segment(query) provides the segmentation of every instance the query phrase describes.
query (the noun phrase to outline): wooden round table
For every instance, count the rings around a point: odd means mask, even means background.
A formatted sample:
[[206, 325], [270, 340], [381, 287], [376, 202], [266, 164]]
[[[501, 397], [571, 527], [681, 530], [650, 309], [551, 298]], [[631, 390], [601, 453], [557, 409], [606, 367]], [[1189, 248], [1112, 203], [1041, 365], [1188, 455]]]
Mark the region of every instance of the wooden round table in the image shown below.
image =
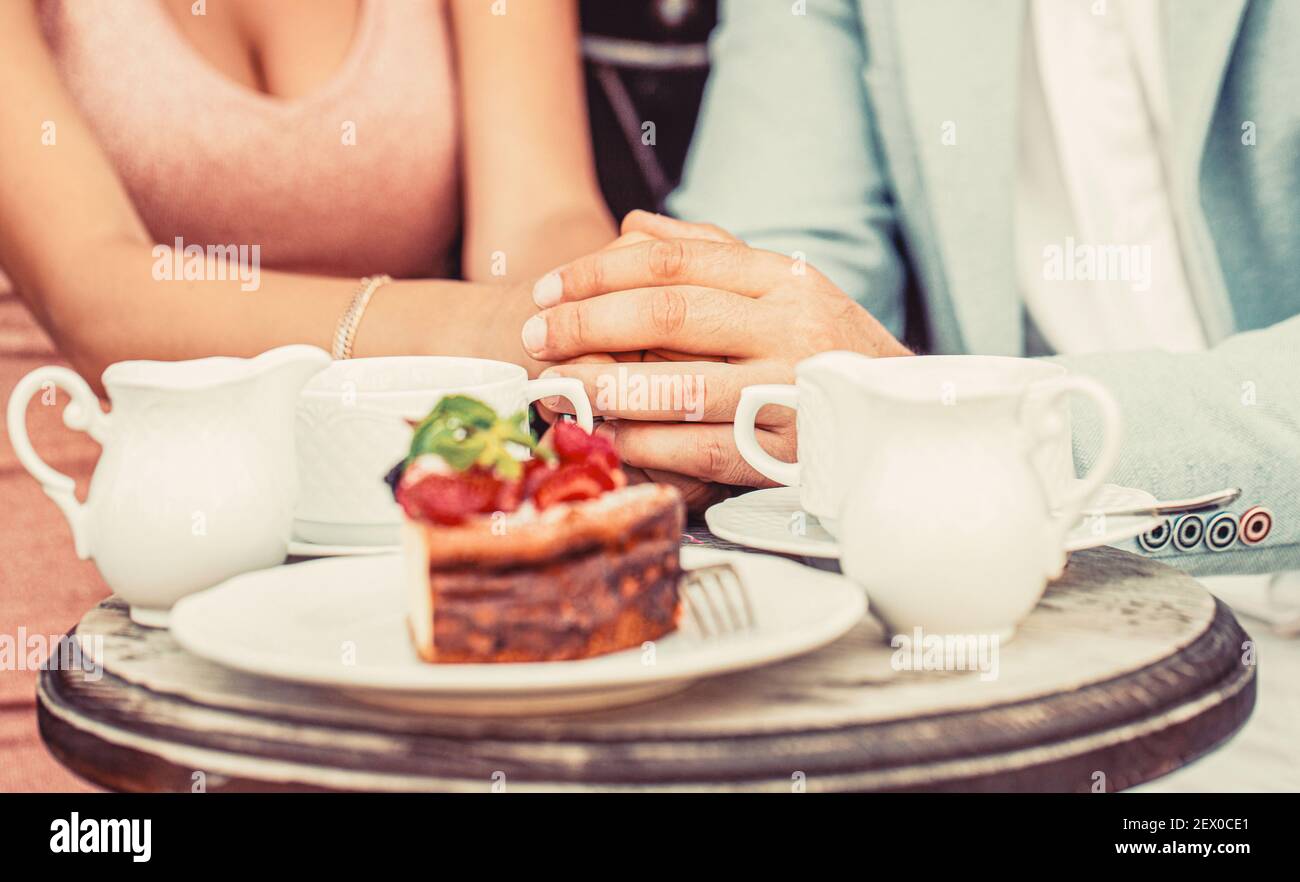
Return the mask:
[[38, 690], [40, 730], [58, 760], [93, 783], [117, 790], [276, 790], [281, 789], [511, 791], [538, 790], [1119, 790], [1170, 772], [1215, 748], [1241, 727], [1255, 703], [1256, 678], [1249, 638], [1228, 610], [1187, 574], [1113, 548], [1075, 553], [1064, 575], [984, 671], [924, 669], [886, 643], [881, 626], [869, 617], [838, 642], [800, 659], [705, 681], [664, 700], [594, 713], [536, 718], [450, 718], [404, 713], [359, 703], [329, 691], [240, 674], [188, 655], [163, 631], [137, 627], [113, 597], [88, 612], [74, 632], [102, 659], [103, 671], [43, 671]]

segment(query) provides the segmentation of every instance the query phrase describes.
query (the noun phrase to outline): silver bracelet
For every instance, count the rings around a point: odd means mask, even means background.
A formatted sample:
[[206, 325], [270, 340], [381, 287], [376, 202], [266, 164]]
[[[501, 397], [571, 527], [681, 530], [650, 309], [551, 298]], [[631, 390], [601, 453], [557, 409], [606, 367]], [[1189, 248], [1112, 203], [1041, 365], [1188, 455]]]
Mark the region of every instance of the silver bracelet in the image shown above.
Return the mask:
[[359, 287], [340, 320], [333, 340], [332, 355], [334, 359], [338, 360], [351, 358], [354, 342], [361, 319], [370, 300], [378, 288], [392, 280], [389, 275], [380, 275], [362, 278]]

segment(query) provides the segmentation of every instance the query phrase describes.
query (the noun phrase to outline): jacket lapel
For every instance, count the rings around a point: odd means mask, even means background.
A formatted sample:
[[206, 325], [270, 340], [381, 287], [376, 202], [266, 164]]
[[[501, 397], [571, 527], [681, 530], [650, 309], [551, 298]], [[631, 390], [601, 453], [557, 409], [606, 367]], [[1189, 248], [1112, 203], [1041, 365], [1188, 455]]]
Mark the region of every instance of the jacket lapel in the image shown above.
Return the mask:
[[[869, 60], [866, 78], [879, 112], [876, 122], [896, 186], [914, 263], [919, 263], [928, 287], [942, 286], [940, 302], [950, 309], [959, 331], [944, 334], [945, 316], [935, 317], [945, 350], [956, 344], [974, 353], [1019, 353], [1023, 344], [1022, 312], [1015, 274], [1014, 235], [1014, 187], [1020, 119], [1022, 38], [1026, 38], [1026, 0], [862, 0]], [[1177, 0], [1176, 10], [1165, 0], [1164, 16], [1167, 75], [1173, 131], [1171, 189], [1194, 292], [1211, 341], [1232, 332], [1231, 309], [1199, 202], [1199, 167], [1209, 126], [1247, 0]], [[955, 135], [955, 144], [945, 141], [945, 131]]]
[[1234, 321], [1228, 296], [1200, 204], [1200, 167], [1208, 131], [1248, 0], [1165, 0], [1163, 15], [1172, 132], [1171, 187], [1193, 293], [1211, 342], [1232, 333]]
[[1245, 9], [1248, 0], [1180, 0], [1174, 5], [1165, 0], [1163, 13], [1166, 61], [1176, 157], [1181, 163], [1194, 166], [1199, 164], [1208, 128]]

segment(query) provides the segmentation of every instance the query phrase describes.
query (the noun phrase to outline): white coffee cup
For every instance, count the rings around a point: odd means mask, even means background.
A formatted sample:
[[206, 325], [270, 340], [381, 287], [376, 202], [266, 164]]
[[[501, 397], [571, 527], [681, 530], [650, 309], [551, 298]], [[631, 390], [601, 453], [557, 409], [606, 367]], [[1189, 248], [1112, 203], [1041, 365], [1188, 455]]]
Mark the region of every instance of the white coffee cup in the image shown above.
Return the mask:
[[[817, 518], [826, 531], [837, 536], [846, 490], [873, 452], [879, 415], [872, 396], [858, 381], [877, 360], [853, 352], [824, 352], [797, 364], [794, 385], [756, 385], [743, 388], [734, 421], [734, 439], [743, 458], [762, 475], [780, 484], [799, 488], [801, 509]], [[934, 399], [960, 396], [964, 376], [996, 369], [1026, 385], [1066, 374], [1061, 366], [1039, 360], [990, 356], [930, 356], [926, 359], [942, 359], [943, 368], [935, 376]], [[1075, 481], [1068, 404], [1062, 398], [1047, 402], [1053, 413], [1052, 434], [1033, 454], [1048, 484], [1049, 499], [1054, 509]], [[770, 404], [797, 409], [798, 459], [791, 464], [777, 460], [760, 447], [755, 436], [755, 420], [761, 408]]]
[[420, 421], [444, 395], [469, 395], [491, 406], [501, 417], [524, 411], [531, 402], [550, 395], [566, 398], [573, 404], [578, 425], [591, 432], [592, 412], [582, 382], [573, 378], [528, 379], [525, 369], [515, 364], [484, 359], [437, 356], [396, 356], [338, 361], [316, 376], [303, 390], [297, 407], [296, 438], [301, 490], [293, 524], [296, 539], [321, 545], [394, 545], [400, 542], [401, 512], [383, 478], [406, 453], [412, 436], [409, 421]]

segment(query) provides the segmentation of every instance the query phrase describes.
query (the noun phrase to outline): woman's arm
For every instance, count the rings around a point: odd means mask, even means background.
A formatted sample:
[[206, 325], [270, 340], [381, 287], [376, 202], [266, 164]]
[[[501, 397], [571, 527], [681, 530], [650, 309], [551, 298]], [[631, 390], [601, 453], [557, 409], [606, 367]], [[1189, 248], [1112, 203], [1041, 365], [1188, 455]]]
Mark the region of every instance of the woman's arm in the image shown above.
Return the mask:
[[[306, 342], [328, 348], [338, 320], [359, 283], [355, 280], [263, 271], [257, 291], [242, 291], [239, 281], [175, 281], [154, 279], [154, 245], [114, 170], [61, 81], [40, 32], [34, 2], [4, 2], [0, 4], [0, 144], [0, 265], [74, 367], [93, 383], [109, 363], [127, 358], [179, 359], [215, 354], [250, 355], [288, 342]], [[525, 290], [445, 281], [396, 282], [377, 292], [359, 328], [355, 354], [444, 353], [508, 359], [538, 369], [522, 352], [517, 330], [534, 308]]]
[[457, 49], [465, 177], [465, 228], [463, 264], [467, 280], [502, 281], [493, 271], [496, 252], [505, 256], [506, 280], [532, 279], [575, 257], [604, 247], [618, 234], [601, 196], [594, 171], [581, 69], [576, 4], [570, 0], [527, 0], [495, 4], [490, 0], [451, 0], [450, 8]]

